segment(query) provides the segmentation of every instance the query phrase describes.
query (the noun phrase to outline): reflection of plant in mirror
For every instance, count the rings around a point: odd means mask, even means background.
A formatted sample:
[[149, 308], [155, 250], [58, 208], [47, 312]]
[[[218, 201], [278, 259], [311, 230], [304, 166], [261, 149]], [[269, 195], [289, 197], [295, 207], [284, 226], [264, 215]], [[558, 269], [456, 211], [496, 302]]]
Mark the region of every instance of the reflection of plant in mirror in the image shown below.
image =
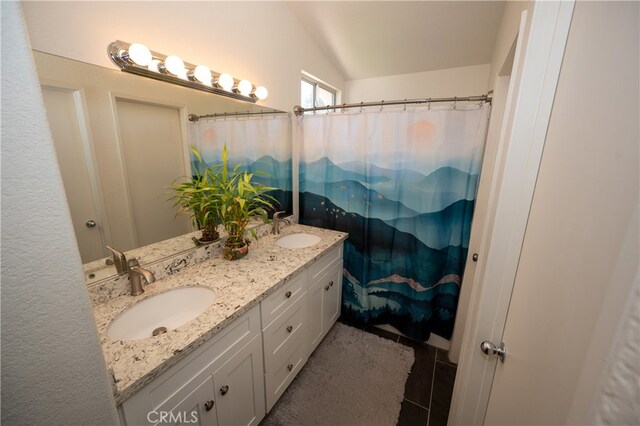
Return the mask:
[[216, 228], [222, 223], [215, 204], [219, 201], [216, 191], [217, 187], [212, 184], [212, 178], [218, 174], [213, 168], [219, 168], [219, 166], [212, 168], [206, 165], [199, 152], [195, 147], [191, 147], [191, 151], [198, 162], [191, 177], [182, 177], [175, 180], [172, 184], [172, 189], [176, 194], [170, 199], [174, 201], [174, 207], [179, 207], [179, 212], [185, 213], [192, 216], [193, 224], [202, 230], [201, 242], [210, 242], [219, 239], [219, 234]]
[[[254, 174], [244, 171], [240, 171], [240, 164], [229, 170], [226, 144], [223, 149], [221, 167], [210, 174], [210, 179], [218, 200], [215, 204], [222, 223], [229, 236], [223, 248], [224, 255], [227, 259], [232, 260], [242, 257], [248, 253], [248, 244], [245, 238], [245, 232], [248, 224], [253, 216], [259, 216], [268, 223], [268, 211], [273, 209], [273, 204], [278, 202], [265, 192], [276, 189], [252, 181]], [[251, 230], [252, 237], [257, 238], [255, 231]]]

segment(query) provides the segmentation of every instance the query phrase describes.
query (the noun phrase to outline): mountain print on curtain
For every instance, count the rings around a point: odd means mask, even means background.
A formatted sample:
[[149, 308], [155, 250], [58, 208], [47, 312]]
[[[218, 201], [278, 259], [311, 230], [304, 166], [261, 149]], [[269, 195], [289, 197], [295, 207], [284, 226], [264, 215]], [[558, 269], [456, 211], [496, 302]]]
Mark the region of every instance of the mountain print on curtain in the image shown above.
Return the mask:
[[462, 110], [421, 108], [305, 116], [301, 122], [303, 136], [300, 167], [300, 220], [303, 224], [349, 232], [349, 237], [345, 243], [342, 316], [345, 320], [358, 324], [391, 324], [407, 336], [426, 341], [432, 332], [447, 339], [451, 337], [469, 241], [476, 191], [483, 154], [490, 107], [485, 105]]
[[[198, 121], [191, 126], [191, 142], [200, 152], [206, 164], [220, 163], [222, 150], [226, 143], [230, 166], [241, 164], [241, 169], [254, 173], [254, 181], [278, 189], [268, 193], [278, 201], [277, 210], [285, 210], [289, 215], [293, 212], [292, 201], [292, 158], [290, 138], [290, 119], [287, 113], [254, 118], [240, 117]], [[192, 168], [197, 164], [192, 155]]]

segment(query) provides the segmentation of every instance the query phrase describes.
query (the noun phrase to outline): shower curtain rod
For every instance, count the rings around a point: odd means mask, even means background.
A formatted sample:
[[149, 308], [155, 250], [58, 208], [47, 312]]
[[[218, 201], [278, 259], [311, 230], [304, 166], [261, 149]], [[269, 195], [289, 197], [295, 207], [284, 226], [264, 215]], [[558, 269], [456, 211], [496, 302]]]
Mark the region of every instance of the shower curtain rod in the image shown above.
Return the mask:
[[478, 96], [457, 97], [439, 98], [410, 99], [373, 102], [347, 103], [339, 105], [333, 105], [320, 107], [306, 108], [296, 105], [293, 110], [295, 115], [299, 116], [307, 112], [313, 111], [334, 110], [350, 108], [379, 106], [417, 104], [427, 104], [443, 102], [453, 102], [454, 104], [457, 102], [486, 102], [491, 103], [492, 99], [491, 95], [493, 91], [489, 91], [487, 94]]
[[289, 114], [285, 111], [273, 110], [262, 110], [252, 112], [248, 111], [244, 112], [232, 112], [216, 113], [203, 115], [189, 114], [188, 119], [189, 121], [196, 122], [201, 119], [207, 118], [228, 117], [244, 116], [257, 115], [262, 115], [260, 116], [275, 114]]

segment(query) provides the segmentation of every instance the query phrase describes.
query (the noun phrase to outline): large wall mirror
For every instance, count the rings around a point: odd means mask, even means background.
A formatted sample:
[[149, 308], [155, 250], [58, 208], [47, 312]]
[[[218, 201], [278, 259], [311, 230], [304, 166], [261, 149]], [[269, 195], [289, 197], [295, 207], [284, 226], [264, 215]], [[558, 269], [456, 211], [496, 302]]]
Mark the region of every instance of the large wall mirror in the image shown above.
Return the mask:
[[[192, 161], [189, 145], [197, 146], [207, 163], [219, 162], [223, 145], [227, 146], [231, 163], [265, 172], [264, 183], [280, 189], [274, 194], [280, 203], [279, 209], [291, 212], [291, 135], [289, 114], [258, 105], [149, 79], [107, 68], [36, 51], [34, 56], [78, 244], [85, 270], [92, 272], [93, 278], [99, 279], [116, 274], [115, 268], [105, 263], [110, 254], [104, 246], [109, 245], [124, 253], [146, 246], [144, 264], [194, 247], [193, 239], [183, 237], [197, 230], [188, 215], [178, 213], [171, 200], [171, 184], [176, 178], [192, 176]], [[190, 114], [216, 116], [195, 121], [188, 120]]]

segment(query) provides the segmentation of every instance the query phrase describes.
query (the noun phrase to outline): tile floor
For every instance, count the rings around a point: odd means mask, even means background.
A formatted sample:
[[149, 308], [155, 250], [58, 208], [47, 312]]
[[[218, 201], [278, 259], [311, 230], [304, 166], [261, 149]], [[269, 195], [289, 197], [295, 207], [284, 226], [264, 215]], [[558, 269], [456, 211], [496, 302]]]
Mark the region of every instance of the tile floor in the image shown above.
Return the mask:
[[413, 347], [415, 352], [415, 360], [405, 386], [404, 399], [398, 421], [398, 426], [446, 426], [456, 372], [456, 365], [448, 361], [447, 352], [421, 342], [416, 342], [394, 333], [371, 326], [364, 329], [367, 331], [388, 339]]

